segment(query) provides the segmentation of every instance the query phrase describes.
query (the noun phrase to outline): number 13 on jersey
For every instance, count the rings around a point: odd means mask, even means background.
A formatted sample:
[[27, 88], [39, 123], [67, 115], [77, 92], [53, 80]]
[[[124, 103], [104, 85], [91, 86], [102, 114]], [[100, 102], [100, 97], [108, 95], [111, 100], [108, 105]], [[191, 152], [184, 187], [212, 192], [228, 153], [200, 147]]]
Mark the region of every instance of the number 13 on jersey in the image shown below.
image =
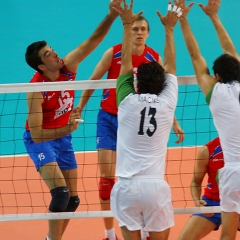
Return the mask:
[[156, 108], [154, 108], [150, 106], [149, 108], [146, 107], [142, 109], [141, 113], [140, 111], [140, 117], [141, 115], [140, 121], [138, 135], [144, 135], [144, 126], [146, 115], [151, 116], [150, 120], [149, 121], [150, 124], [153, 125], [153, 130], [149, 130], [151, 129], [149, 127], [146, 131], [146, 134], [150, 137], [152, 137], [155, 132], [157, 128], [157, 123], [155, 118], [156, 112]]

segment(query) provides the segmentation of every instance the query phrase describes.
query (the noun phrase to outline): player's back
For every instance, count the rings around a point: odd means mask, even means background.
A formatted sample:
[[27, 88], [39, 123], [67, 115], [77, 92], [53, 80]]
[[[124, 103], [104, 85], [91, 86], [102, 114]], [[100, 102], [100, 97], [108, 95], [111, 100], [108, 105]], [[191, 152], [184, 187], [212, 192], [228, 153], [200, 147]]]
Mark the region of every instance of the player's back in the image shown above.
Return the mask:
[[234, 81], [228, 84], [218, 83], [215, 86], [209, 98], [209, 106], [212, 113], [215, 126], [219, 134], [221, 140], [221, 144], [224, 154], [224, 162], [233, 162], [240, 161], [240, 110], [239, 95], [240, 97], [240, 84]]
[[152, 94], [131, 94], [126, 97], [119, 106], [118, 119], [117, 159], [117, 167], [116, 176], [130, 178], [137, 175], [154, 175], [163, 176], [165, 169], [165, 156], [167, 148], [167, 144], [169, 137], [174, 115], [177, 99], [177, 84], [176, 77], [170, 74], [167, 80], [166, 87], [159, 96]]

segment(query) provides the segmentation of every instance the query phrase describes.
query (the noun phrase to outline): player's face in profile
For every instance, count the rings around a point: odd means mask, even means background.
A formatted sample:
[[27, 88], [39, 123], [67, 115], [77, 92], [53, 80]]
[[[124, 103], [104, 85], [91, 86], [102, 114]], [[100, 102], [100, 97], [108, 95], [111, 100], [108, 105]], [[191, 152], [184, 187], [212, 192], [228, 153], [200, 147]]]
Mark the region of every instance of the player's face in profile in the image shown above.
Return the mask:
[[141, 21], [136, 21], [133, 23], [132, 30], [132, 35], [133, 43], [137, 45], [140, 45], [145, 44], [147, 38], [149, 33], [148, 29], [148, 25], [146, 21], [144, 20], [139, 20]]
[[45, 46], [39, 51], [39, 55], [41, 59], [44, 64], [41, 64], [42, 66], [51, 71], [55, 71], [58, 70], [63, 67], [63, 63], [61, 59], [59, 57], [57, 53], [49, 46]]

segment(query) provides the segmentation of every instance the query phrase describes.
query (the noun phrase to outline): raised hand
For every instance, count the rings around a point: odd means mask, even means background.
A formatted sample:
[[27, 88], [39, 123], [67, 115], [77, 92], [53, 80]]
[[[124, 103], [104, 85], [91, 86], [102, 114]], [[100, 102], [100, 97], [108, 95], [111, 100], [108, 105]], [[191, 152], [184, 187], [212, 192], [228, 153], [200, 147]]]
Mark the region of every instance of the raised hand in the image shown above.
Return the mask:
[[128, 7], [128, 3], [127, 5], [126, 0], [123, 0], [124, 6], [123, 8], [121, 5], [120, 9], [117, 9], [115, 8], [116, 11], [118, 11], [122, 21], [123, 25], [127, 24], [131, 24], [139, 18], [139, 16], [144, 12], [142, 11], [141, 10], [138, 14], [134, 14], [132, 11], [133, 4], [133, 0], [131, 0], [129, 9]]
[[158, 11], [156, 11], [162, 23], [165, 27], [174, 27], [176, 24], [179, 18], [182, 14], [182, 10], [181, 5], [177, 6], [178, 5], [172, 5], [172, 4], [170, 1], [168, 4], [168, 11], [166, 16], [164, 16]]
[[174, 0], [175, 5], [178, 7], [180, 7], [181, 5], [182, 11], [182, 16], [185, 16], [186, 17], [191, 8], [191, 7], [196, 3], [192, 2], [187, 6], [186, 5], [186, 0]]
[[71, 113], [69, 119], [68, 125], [69, 123], [69, 125], [72, 130], [73, 131], [77, 129], [78, 127], [79, 122], [81, 122], [80, 119], [80, 113], [79, 108], [74, 108]]
[[210, 17], [214, 15], [217, 15], [218, 13], [218, 8], [219, 10], [221, 0], [208, 0], [208, 2], [206, 6], [204, 6], [204, 5], [200, 3], [198, 4], [202, 9], [205, 13], [207, 15]]
[[109, 7], [109, 15], [113, 15], [111, 16], [116, 17], [119, 15], [119, 11], [121, 7], [122, 1], [123, 0], [110, 0]]

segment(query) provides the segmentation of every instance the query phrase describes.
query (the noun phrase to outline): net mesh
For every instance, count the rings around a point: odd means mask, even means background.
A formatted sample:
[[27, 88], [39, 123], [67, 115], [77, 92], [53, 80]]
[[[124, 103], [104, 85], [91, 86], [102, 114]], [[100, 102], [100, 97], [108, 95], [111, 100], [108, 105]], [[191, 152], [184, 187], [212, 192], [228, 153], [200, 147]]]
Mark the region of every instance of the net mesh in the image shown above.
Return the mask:
[[[100, 206], [98, 196], [98, 183], [99, 177], [97, 160], [96, 141], [96, 129], [97, 115], [99, 110], [102, 92], [103, 88], [114, 88], [116, 84], [116, 80], [106, 81], [92, 81], [87, 80], [73, 82], [22, 84], [0, 84], [0, 192], [0, 221], [32, 220], [43, 219], [55, 219], [108, 217], [113, 215], [110, 211], [100, 211]], [[87, 89], [95, 89], [95, 92], [84, 109], [82, 117], [85, 120], [73, 134], [73, 146], [75, 150], [78, 166], [78, 194], [81, 200], [81, 204], [75, 213], [47, 213], [50, 200], [50, 194], [48, 188], [35, 169], [33, 162], [27, 154], [23, 142], [23, 135], [27, 112], [26, 92], [33, 92], [62, 90], [66, 89], [75, 90], [75, 104], [77, 104], [82, 90]], [[178, 105], [176, 111], [176, 116], [181, 126], [185, 132], [185, 140], [180, 146], [175, 144], [176, 136], [172, 131], [169, 141], [167, 155], [166, 173], [165, 177], [171, 188], [172, 192], [172, 197], [175, 214], [193, 213], [202, 212], [219, 212], [219, 207], [201, 208], [195, 208], [190, 193], [190, 183], [192, 176], [196, 154], [200, 146], [213, 139], [216, 135], [216, 131], [213, 125], [211, 115], [202, 93], [196, 84], [196, 80], [194, 76], [189, 76], [185, 77], [178, 77], [179, 87], [179, 96]]]

